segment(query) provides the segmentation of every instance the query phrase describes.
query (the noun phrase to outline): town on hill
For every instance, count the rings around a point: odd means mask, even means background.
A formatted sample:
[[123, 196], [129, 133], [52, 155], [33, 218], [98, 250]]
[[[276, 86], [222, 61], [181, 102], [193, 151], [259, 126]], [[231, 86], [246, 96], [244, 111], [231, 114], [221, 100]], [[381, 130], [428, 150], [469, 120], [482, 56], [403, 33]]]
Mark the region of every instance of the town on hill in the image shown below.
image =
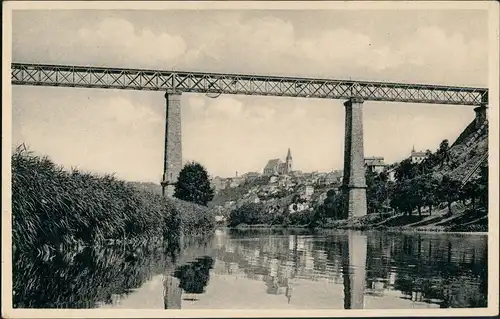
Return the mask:
[[[442, 141], [437, 150], [416, 151], [413, 146], [406, 159], [390, 165], [384, 162], [384, 157], [365, 157], [368, 205], [369, 213], [360, 224], [356, 221], [356, 227], [394, 227], [427, 230], [477, 230], [485, 231], [487, 227], [487, 149], [488, 145], [487, 122], [476, 119], [467, 127], [451, 146], [447, 140]], [[227, 178], [215, 177], [210, 179], [216, 195], [208, 206], [215, 212], [218, 223], [223, 225], [253, 227], [274, 225], [279, 226], [294, 226], [351, 227], [341, 214], [343, 175], [342, 169], [328, 172], [304, 172], [293, 169], [293, 161], [290, 148], [285, 159], [270, 159], [260, 172], [251, 172]]]

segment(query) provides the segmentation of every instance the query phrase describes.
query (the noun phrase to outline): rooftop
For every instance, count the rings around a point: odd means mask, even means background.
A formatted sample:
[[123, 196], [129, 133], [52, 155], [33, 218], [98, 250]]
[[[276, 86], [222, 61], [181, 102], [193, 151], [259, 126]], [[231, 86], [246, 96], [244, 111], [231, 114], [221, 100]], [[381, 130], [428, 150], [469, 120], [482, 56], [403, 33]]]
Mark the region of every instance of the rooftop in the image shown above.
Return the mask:
[[411, 156], [414, 157], [423, 157], [427, 156], [425, 152], [421, 152], [420, 150], [420, 152], [412, 151]]
[[279, 159], [272, 159], [270, 160], [269, 160], [264, 169], [264, 170], [268, 169], [272, 169], [281, 163], [281, 160]]

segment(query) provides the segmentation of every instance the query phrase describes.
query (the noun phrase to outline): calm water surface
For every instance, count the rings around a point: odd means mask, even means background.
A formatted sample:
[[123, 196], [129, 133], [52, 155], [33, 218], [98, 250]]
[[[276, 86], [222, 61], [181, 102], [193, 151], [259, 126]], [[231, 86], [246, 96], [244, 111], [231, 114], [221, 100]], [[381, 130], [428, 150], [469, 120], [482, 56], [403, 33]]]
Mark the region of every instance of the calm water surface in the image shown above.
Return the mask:
[[134, 251], [126, 249], [84, 249], [78, 252], [41, 259], [18, 257], [14, 262], [14, 308], [84, 308], [213, 309], [244, 308], [257, 309], [302, 308], [361, 309], [450, 308], [487, 307], [487, 236], [454, 234], [418, 234], [367, 232], [336, 232], [317, 234], [286, 231], [233, 231], [223, 229], [203, 238], [187, 238], [179, 251], [167, 252], [160, 248], [145, 247]]

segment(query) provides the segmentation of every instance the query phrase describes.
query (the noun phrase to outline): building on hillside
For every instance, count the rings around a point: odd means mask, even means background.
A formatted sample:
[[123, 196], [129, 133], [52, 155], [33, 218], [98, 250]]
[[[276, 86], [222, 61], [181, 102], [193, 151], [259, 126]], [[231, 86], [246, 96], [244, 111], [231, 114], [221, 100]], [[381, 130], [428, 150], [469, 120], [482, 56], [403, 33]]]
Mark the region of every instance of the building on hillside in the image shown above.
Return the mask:
[[305, 188], [304, 195], [309, 198], [311, 197], [314, 192], [314, 187], [312, 186], [306, 186]]
[[211, 179], [211, 184], [214, 189], [217, 193], [222, 190], [226, 188], [227, 184], [227, 180], [218, 176], [216, 177]]
[[224, 222], [226, 221], [226, 217], [222, 215], [216, 215], [215, 217], [215, 221], [218, 223]]
[[395, 175], [395, 170], [396, 170], [394, 166], [393, 168], [391, 168], [386, 171], [388, 178], [388, 180], [394, 182], [396, 180]]
[[303, 175], [303, 172], [299, 170], [293, 170], [290, 175], [295, 177], [299, 177]]
[[271, 176], [269, 180], [269, 184], [273, 184], [277, 182], [278, 181], [278, 177], [276, 176]]
[[283, 162], [279, 159], [273, 159], [269, 160], [265, 167], [263, 171], [264, 175], [275, 175], [288, 174], [292, 172], [293, 162], [290, 149], [288, 149], [288, 152], [286, 157], [285, 162]]
[[317, 200], [317, 201], [319, 204], [323, 204], [326, 199], [328, 196], [327, 197], [327, 192], [322, 192], [324, 193], [321, 193]]
[[281, 175], [278, 181], [278, 186], [286, 188], [293, 187], [295, 184], [292, 179], [289, 175]]
[[424, 160], [426, 159], [427, 155], [425, 152], [420, 151], [416, 152], [414, 147], [413, 147], [411, 152], [410, 159], [412, 163], [420, 163]]
[[365, 160], [365, 168], [370, 171], [378, 174], [384, 171], [387, 165], [384, 162], [384, 157], [365, 157], [364, 162]]
[[335, 179], [334, 183], [341, 183], [343, 178], [343, 170], [334, 170], [331, 174], [333, 179]]
[[299, 212], [306, 210], [310, 208], [309, 203], [305, 202], [307, 203], [293, 203], [289, 205], [288, 210], [290, 213], [294, 213]]
[[249, 172], [242, 175], [242, 177], [247, 181], [251, 181], [259, 177], [260, 175], [262, 175], [257, 172]]
[[243, 184], [245, 180], [244, 179], [239, 177], [235, 177], [228, 180], [228, 184], [229, 188], [233, 188], [237, 187], [242, 184]]
[[315, 175], [319, 178], [323, 178], [329, 173], [325, 172], [320, 172]]
[[341, 182], [342, 175], [342, 171], [340, 170], [334, 170], [336, 171], [329, 172], [318, 178], [318, 185], [327, 185], [336, 184]]
[[249, 202], [254, 203], [256, 204], [260, 202], [260, 198], [256, 195], [254, 195], [249, 198]]
[[303, 184], [299, 189], [299, 194], [301, 198], [306, 199], [310, 199], [310, 198], [314, 192], [314, 187], [312, 186]]
[[224, 207], [225, 208], [231, 208], [235, 203], [235, 201], [227, 201], [229, 202], [225, 202]]
[[275, 175], [279, 174], [278, 171], [282, 163], [280, 159], [270, 159], [264, 168], [263, 173], [265, 175]]

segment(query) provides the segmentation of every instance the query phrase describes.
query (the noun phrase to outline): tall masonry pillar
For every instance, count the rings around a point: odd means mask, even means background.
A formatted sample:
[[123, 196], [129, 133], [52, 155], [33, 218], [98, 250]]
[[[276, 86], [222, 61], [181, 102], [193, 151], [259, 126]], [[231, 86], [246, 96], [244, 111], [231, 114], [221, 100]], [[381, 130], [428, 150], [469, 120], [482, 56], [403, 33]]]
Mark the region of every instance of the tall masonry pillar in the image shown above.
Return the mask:
[[164, 167], [162, 181], [162, 190], [163, 196], [173, 197], [174, 189], [180, 172], [182, 168], [182, 152], [181, 129], [181, 91], [172, 91], [168, 90], [165, 95], [166, 101], [165, 141], [164, 150]]
[[352, 98], [344, 103], [345, 109], [345, 130], [344, 165], [343, 190], [345, 195], [344, 214], [346, 218], [366, 216], [367, 212], [366, 185], [365, 175], [364, 158], [363, 133], [363, 122], [362, 109], [363, 101], [359, 98]]

